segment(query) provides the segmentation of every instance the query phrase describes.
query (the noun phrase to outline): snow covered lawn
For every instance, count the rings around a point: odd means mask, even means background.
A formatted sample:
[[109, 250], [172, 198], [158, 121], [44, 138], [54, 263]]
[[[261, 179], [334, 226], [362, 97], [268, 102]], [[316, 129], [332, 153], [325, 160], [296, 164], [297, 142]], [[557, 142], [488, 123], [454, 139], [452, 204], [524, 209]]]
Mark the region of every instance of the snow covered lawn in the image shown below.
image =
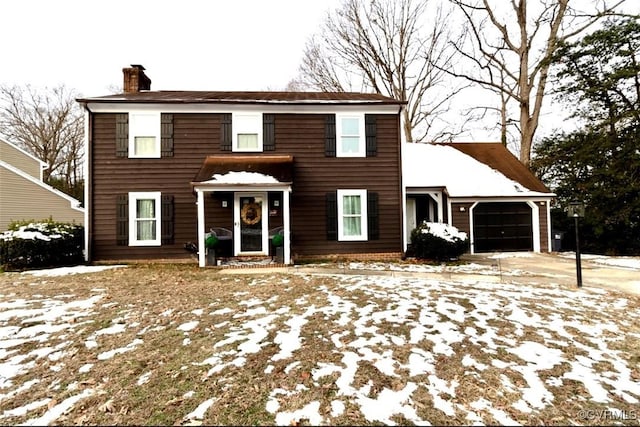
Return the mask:
[[640, 409], [640, 298], [602, 290], [574, 289], [552, 284], [525, 285], [482, 281], [444, 281], [379, 275], [275, 274], [229, 276], [191, 266], [160, 265], [121, 268], [53, 277], [13, 273], [0, 274], [0, 424], [104, 424], [206, 425], [468, 424], [638, 424]]

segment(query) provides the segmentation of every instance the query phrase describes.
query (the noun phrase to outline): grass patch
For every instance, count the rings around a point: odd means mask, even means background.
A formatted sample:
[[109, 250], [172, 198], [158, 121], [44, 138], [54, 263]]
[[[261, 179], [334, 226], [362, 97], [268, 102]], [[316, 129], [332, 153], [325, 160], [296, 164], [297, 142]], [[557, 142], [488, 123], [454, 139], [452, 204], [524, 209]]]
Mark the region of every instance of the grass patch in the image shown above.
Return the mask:
[[[414, 417], [439, 425], [470, 424], [476, 419], [486, 424], [502, 424], [507, 417], [522, 424], [550, 424], [589, 423], [579, 418], [579, 411], [615, 408], [632, 414], [640, 398], [633, 389], [614, 390], [610, 380], [628, 375], [627, 382], [640, 382], [640, 306], [637, 298], [629, 297], [619, 309], [600, 310], [622, 297], [605, 293], [590, 296], [589, 304], [582, 305], [560, 290], [521, 287], [534, 296], [513, 299], [498, 285], [452, 283], [371, 276], [328, 276], [300, 274], [225, 275], [186, 264], [138, 264], [91, 274], [41, 278], [9, 272], [0, 276], [0, 303], [5, 304], [5, 314], [0, 318], [1, 342], [0, 361], [7, 368], [0, 391], [0, 414], [42, 399], [53, 399], [46, 405], [2, 418], [2, 424], [20, 424], [43, 415], [66, 399], [90, 389], [92, 395], [79, 400], [53, 422], [57, 424], [224, 425], [271, 425], [286, 419], [301, 426], [318, 420], [331, 425], [357, 425], [412, 424]], [[534, 372], [552, 398], [541, 408], [522, 409], [532, 385], [523, 370], [544, 362], [545, 353], [534, 362], [521, 359], [514, 350], [532, 343], [562, 356], [562, 361]], [[590, 360], [591, 374], [611, 400], [609, 404], [596, 403], [586, 383], [567, 378], [575, 362]], [[362, 405], [368, 399], [376, 403], [372, 407], [389, 411], [380, 415]], [[192, 412], [211, 398], [211, 406], [199, 413]], [[568, 337], [553, 330], [560, 324]], [[509, 318], [516, 312], [522, 322]], [[546, 304], [536, 306], [536, 296]], [[596, 420], [610, 425], [611, 419]], [[628, 371], [617, 371], [623, 363]]]

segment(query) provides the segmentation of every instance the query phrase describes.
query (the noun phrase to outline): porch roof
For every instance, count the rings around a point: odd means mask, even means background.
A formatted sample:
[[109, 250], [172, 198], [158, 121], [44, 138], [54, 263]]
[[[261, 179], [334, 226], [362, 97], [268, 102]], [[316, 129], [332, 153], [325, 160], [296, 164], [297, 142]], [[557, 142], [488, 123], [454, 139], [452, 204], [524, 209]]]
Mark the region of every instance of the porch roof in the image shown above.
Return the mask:
[[199, 171], [191, 183], [193, 187], [202, 185], [213, 186], [245, 185], [275, 186], [293, 183], [293, 156], [289, 155], [245, 155], [243, 156], [207, 156], [204, 161]]

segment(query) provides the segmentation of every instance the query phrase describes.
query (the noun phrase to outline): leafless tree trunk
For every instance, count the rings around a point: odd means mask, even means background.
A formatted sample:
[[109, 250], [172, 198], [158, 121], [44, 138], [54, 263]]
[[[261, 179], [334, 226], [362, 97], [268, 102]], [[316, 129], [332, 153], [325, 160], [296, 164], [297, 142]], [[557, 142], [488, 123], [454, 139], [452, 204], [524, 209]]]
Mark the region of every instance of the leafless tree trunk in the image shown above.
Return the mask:
[[428, 136], [433, 140], [449, 138], [457, 132], [450, 126], [442, 131], [435, 126], [441, 113], [447, 110], [450, 100], [461, 88], [445, 85], [447, 74], [441, 70], [449, 68], [453, 52], [447, 48], [450, 37], [448, 26], [448, 15], [439, 4], [434, 4], [429, 0], [344, 0], [340, 8], [327, 16], [322, 33], [313, 37], [307, 42], [298, 79], [288, 85], [290, 89], [318, 90], [327, 92], [356, 91], [370, 91], [408, 102], [404, 111], [404, 132], [408, 141], [423, 140]]
[[559, 43], [579, 34], [602, 17], [611, 13], [626, 0], [619, 0], [609, 7], [597, 1], [582, 2], [580, 6], [592, 8], [585, 11], [569, 7], [570, 0], [513, 0], [509, 1], [497, 0], [492, 3], [488, 0], [449, 0], [462, 12], [466, 25], [466, 43], [452, 42], [455, 48], [465, 60], [461, 62], [461, 71], [453, 71], [452, 74], [499, 94], [501, 101], [501, 136], [505, 138], [505, 123], [509, 122], [507, 108], [514, 102], [517, 106], [517, 118], [520, 143], [520, 159], [525, 165], [529, 165], [534, 138], [538, 125], [553, 55]]
[[67, 191], [82, 179], [82, 167], [84, 130], [83, 115], [75, 99], [73, 92], [62, 86], [49, 90], [38, 91], [30, 86], [23, 87], [13, 86], [0, 86], [0, 133], [8, 139], [36, 157], [47, 163], [48, 169], [43, 171], [44, 182], [51, 182], [54, 178], [63, 180]]

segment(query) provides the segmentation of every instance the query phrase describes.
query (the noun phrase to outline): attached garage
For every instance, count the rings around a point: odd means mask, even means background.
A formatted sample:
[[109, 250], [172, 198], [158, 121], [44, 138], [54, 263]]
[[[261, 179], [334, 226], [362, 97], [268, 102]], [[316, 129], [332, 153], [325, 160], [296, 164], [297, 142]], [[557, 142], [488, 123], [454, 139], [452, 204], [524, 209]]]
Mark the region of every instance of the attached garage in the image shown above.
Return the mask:
[[[504, 252], [523, 251], [550, 252], [550, 202], [555, 195], [501, 143], [451, 143], [433, 144], [405, 143], [402, 148], [403, 174], [405, 209], [405, 250], [409, 242], [410, 231], [421, 218], [420, 200], [429, 200], [429, 214], [423, 217], [430, 221], [445, 222], [454, 226], [469, 236], [469, 252]], [[442, 214], [430, 215], [435, 212]]]
[[473, 231], [475, 252], [527, 251], [534, 251], [533, 238], [533, 226], [532, 209], [526, 202], [494, 202], [492, 203], [478, 203], [473, 209]]

